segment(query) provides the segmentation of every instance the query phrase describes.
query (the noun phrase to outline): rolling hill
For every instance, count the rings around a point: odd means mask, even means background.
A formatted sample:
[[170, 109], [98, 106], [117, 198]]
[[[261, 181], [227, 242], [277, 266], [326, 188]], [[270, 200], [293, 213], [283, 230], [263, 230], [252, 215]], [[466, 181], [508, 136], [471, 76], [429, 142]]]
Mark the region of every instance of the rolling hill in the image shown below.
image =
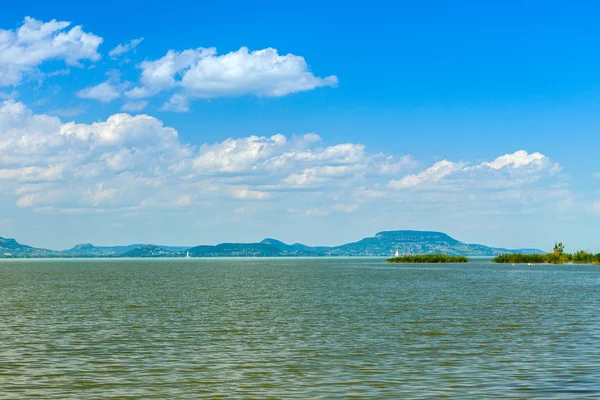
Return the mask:
[[91, 244], [80, 244], [68, 250], [59, 251], [37, 248], [21, 244], [13, 239], [0, 238], [0, 258], [31, 258], [54, 257], [80, 258], [93, 257], [183, 257], [189, 252], [190, 257], [299, 257], [322, 256], [389, 256], [397, 252], [404, 254], [431, 254], [442, 253], [450, 255], [481, 256], [493, 256], [505, 253], [544, 253], [537, 249], [510, 249], [490, 247], [485, 245], [464, 243], [442, 232], [405, 230], [379, 232], [373, 237], [365, 238], [359, 241], [331, 247], [323, 246], [308, 246], [300, 243], [288, 244], [273, 238], [267, 238], [258, 243], [223, 243], [216, 245], [201, 245], [193, 247], [179, 246], [166, 246], [146, 244], [134, 244], [123, 246], [95, 246]]

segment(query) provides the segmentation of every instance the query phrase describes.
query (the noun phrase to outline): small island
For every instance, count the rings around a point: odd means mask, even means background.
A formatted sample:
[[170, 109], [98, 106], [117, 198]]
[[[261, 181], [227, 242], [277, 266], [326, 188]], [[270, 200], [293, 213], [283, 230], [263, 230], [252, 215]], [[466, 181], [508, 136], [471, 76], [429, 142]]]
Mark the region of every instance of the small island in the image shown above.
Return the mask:
[[414, 255], [405, 255], [393, 257], [388, 259], [387, 262], [394, 263], [464, 263], [469, 261], [467, 257], [463, 256], [458, 256], [442, 254], [418, 254]]
[[562, 242], [556, 243], [555, 244], [553, 252], [545, 254], [501, 254], [492, 259], [492, 262], [496, 263], [527, 264], [564, 264], [568, 263], [579, 264], [595, 264], [600, 265], [600, 253], [596, 254], [591, 253], [581, 250], [571, 254], [564, 251], [564, 246]]

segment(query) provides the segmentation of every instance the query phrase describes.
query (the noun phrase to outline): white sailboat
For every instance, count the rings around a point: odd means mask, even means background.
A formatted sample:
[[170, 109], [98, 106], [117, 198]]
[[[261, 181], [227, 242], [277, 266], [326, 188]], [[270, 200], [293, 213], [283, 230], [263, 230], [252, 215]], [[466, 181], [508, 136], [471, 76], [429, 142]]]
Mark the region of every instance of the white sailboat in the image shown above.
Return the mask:
[[394, 256], [397, 257], [401, 256], [400, 255], [399, 251], [397, 249]]
[[191, 258], [189, 251], [187, 251], [185, 258]]

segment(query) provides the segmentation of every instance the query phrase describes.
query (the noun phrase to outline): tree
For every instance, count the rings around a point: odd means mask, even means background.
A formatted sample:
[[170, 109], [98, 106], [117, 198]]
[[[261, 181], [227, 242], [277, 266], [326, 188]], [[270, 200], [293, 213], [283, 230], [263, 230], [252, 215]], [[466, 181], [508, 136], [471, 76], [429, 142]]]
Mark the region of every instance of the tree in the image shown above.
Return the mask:
[[558, 242], [557, 244], [556, 242], [553, 251], [553, 253], [558, 256], [562, 256], [564, 253], [564, 246], [562, 242]]

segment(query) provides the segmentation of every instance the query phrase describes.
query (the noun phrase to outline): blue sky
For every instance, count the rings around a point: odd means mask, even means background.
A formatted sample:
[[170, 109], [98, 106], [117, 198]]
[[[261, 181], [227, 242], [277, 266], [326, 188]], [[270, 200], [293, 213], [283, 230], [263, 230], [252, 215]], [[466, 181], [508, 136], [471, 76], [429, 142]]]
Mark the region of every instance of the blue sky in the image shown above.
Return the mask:
[[25, 243], [62, 249], [80, 242], [107, 244], [138, 242], [190, 244], [259, 240], [267, 236], [313, 244], [338, 244], [389, 229], [440, 229], [462, 240], [498, 246], [550, 248], [556, 239], [570, 246], [600, 251], [595, 232], [600, 217], [599, 112], [600, 57], [595, 49], [600, 34], [597, 22], [600, 7], [586, 2], [572, 4], [545, 2], [504, 2], [493, 5], [476, 2], [402, 2], [334, 3], [229, 2], [225, 4], [144, 1], [64, 2], [57, 4], [33, 1], [3, 7], [0, 26], [0, 236], [13, 236]]

